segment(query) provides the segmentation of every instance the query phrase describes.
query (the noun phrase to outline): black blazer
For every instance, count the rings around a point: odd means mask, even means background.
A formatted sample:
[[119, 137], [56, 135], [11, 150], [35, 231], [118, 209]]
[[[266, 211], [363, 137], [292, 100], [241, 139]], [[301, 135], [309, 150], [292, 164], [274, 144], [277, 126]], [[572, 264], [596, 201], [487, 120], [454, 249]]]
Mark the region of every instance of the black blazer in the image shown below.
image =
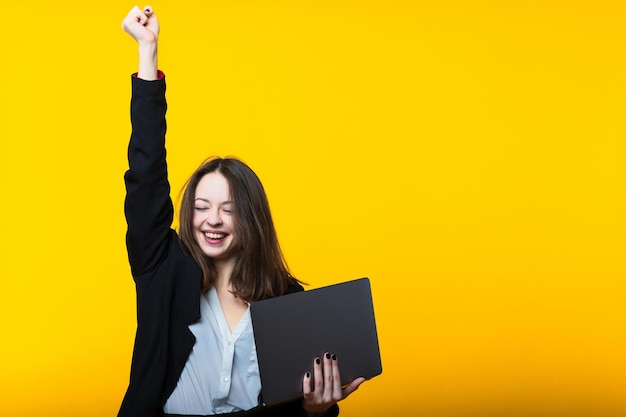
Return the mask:
[[[200, 318], [201, 270], [185, 250], [176, 232], [172, 229], [173, 211], [167, 172], [165, 143], [166, 121], [165, 77], [160, 72], [160, 80], [146, 81], [132, 76], [132, 89], [131, 112], [132, 132], [128, 150], [129, 169], [125, 175], [126, 190], [125, 213], [128, 226], [126, 240], [129, 260], [137, 294], [137, 326], [129, 385], [118, 414], [119, 417], [144, 417], [161, 415], [163, 406], [175, 388], [196, 339], [187, 326]], [[255, 415], [290, 416], [305, 416], [301, 401], [297, 400], [277, 407], [257, 407], [250, 413]], [[295, 280], [287, 293], [304, 290]], [[337, 406], [330, 409], [328, 415], [338, 415]]]

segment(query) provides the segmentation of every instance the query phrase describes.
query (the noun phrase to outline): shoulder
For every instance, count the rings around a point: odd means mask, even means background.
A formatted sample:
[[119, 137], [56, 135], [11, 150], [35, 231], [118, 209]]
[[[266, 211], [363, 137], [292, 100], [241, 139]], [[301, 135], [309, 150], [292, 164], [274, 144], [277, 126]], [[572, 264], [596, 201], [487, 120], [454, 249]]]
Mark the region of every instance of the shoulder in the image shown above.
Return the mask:
[[[165, 239], [162, 242], [163, 249], [162, 254], [158, 259], [154, 259], [153, 265], [141, 274], [133, 274], [134, 277], [138, 284], [144, 284], [151, 290], [156, 290], [162, 287], [168, 287], [177, 286], [184, 282], [186, 277], [191, 276], [195, 278], [201, 275], [201, 269], [186, 250], [184, 244], [175, 230], [170, 228]], [[140, 285], [138, 289], [143, 288], [145, 285]]]
[[[185, 251], [176, 234], [173, 230], [170, 234], [170, 244], [166, 254], [158, 265], [152, 270], [139, 277], [135, 277], [137, 297], [137, 305], [138, 317], [151, 322], [165, 323], [171, 320], [181, 323], [187, 324], [195, 322], [200, 316], [199, 310], [202, 276], [201, 269]], [[167, 324], [162, 328], [168, 328]]]

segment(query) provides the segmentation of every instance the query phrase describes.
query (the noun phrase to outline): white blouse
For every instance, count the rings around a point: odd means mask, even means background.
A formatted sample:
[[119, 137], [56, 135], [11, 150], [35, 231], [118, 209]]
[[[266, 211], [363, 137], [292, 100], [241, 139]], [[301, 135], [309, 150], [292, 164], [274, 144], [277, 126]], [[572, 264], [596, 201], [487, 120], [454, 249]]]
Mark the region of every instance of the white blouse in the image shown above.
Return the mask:
[[215, 289], [211, 288], [207, 294], [200, 297], [201, 321], [188, 326], [196, 338], [195, 344], [180, 377], [177, 386], [165, 404], [164, 409], [165, 414], [180, 414], [205, 415], [220, 414], [250, 409], [258, 405], [258, 398], [261, 388], [258, 365], [249, 308], [248, 308], [232, 333], [229, 328]]

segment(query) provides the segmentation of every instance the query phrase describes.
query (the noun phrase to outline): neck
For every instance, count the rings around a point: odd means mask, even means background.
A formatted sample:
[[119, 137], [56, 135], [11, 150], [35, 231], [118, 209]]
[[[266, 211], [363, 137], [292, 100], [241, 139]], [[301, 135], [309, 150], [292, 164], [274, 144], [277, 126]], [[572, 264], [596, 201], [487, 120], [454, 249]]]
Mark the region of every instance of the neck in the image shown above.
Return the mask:
[[215, 282], [215, 286], [217, 289], [224, 288], [230, 288], [230, 284], [232, 272], [234, 268], [235, 262], [235, 258], [230, 258], [226, 260], [214, 260], [214, 265], [217, 273]]

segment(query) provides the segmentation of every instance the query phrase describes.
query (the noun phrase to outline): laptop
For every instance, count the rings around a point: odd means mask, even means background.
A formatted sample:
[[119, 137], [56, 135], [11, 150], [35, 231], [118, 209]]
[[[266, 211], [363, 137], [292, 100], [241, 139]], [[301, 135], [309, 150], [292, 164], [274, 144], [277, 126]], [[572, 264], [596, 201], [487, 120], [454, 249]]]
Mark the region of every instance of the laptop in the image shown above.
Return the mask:
[[313, 373], [313, 360], [327, 352], [336, 355], [339, 365], [342, 386], [361, 376], [369, 379], [381, 373], [382, 369], [369, 278], [360, 279], [252, 303], [250, 308], [261, 380], [263, 403], [271, 405], [302, 397], [302, 378], [307, 371]]

